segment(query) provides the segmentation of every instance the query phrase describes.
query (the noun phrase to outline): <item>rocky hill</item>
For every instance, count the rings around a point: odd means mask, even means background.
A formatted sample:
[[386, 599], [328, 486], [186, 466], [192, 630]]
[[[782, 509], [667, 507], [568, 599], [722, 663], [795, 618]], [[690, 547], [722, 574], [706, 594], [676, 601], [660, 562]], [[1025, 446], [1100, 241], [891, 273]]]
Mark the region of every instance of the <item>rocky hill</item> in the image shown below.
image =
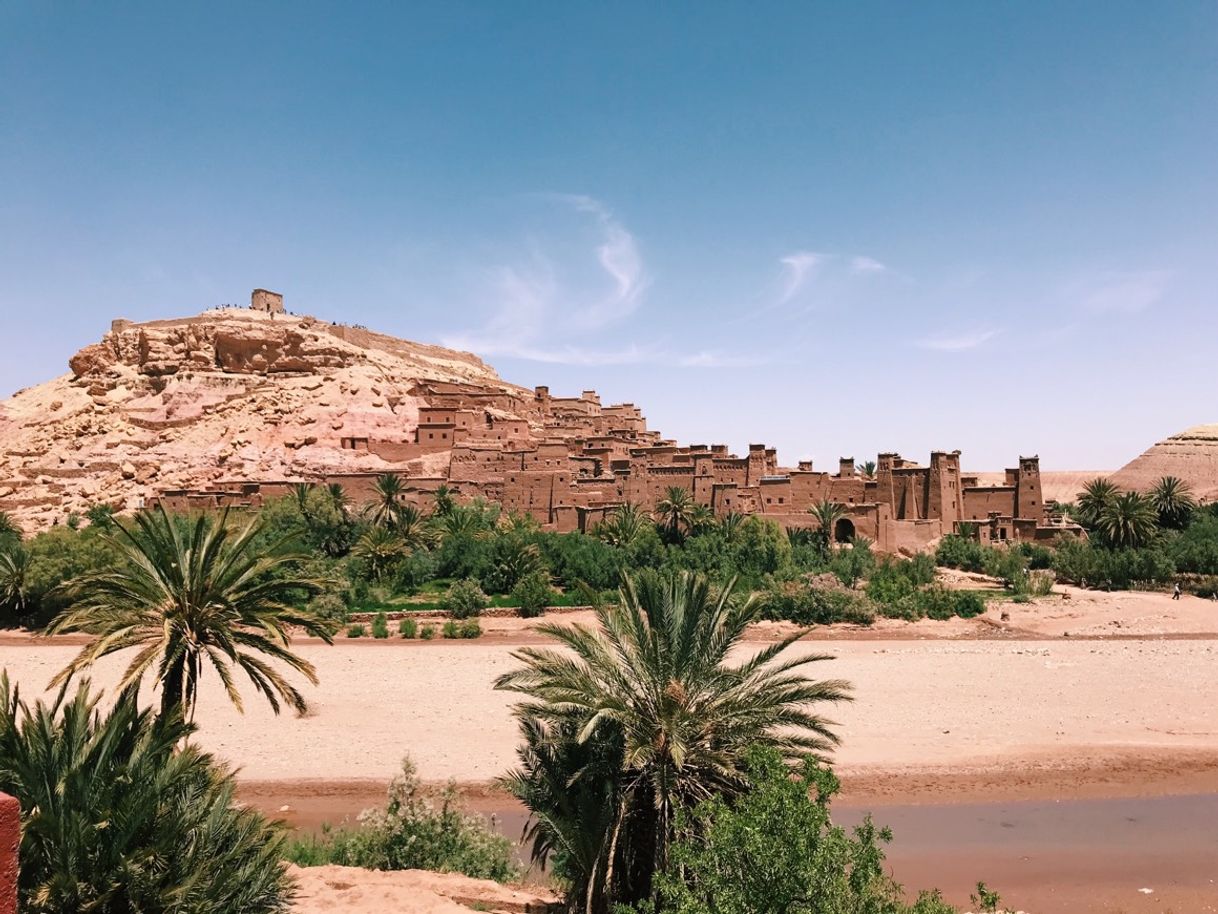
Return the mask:
[[[188, 318], [136, 324], [118, 320], [100, 342], [86, 347], [69, 359], [70, 374], [20, 392], [0, 404], [0, 507], [31, 532], [103, 501], [125, 511], [161, 489], [199, 487], [221, 480], [298, 480], [324, 472], [372, 472], [387, 465], [377, 455], [341, 448], [342, 438], [356, 436], [406, 441], [419, 420], [420, 386], [429, 382], [468, 385], [532, 399], [532, 392], [504, 383], [493, 369], [471, 354], [406, 341], [312, 318], [224, 308]], [[427, 474], [429, 460], [445, 460], [440, 454], [420, 456], [411, 470]]]
[[1122, 488], [1146, 491], [1164, 476], [1176, 476], [1191, 486], [1196, 497], [1212, 501], [1218, 498], [1218, 423], [1194, 426], [1157, 443], [1111, 476], [1111, 480]]

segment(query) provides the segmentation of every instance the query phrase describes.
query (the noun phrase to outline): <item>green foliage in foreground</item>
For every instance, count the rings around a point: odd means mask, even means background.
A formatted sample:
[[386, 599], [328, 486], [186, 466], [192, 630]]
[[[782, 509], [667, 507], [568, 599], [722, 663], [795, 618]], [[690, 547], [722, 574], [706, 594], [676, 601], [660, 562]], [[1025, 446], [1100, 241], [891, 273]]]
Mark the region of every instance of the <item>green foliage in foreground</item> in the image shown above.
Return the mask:
[[256, 812], [233, 805], [233, 777], [195, 747], [174, 748], [194, 731], [176, 712], [160, 719], [135, 708], [131, 693], [124, 694], [109, 713], [98, 712], [98, 698], [84, 681], [70, 699], [62, 693], [53, 704], [25, 705], [3, 675], [0, 679], [0, 790], [20, 798], [22, 817], [19, 884], [20, 910], [26, 914], [130, 914], [213, 914], [287, 912], [292, 889], [281, 862], [282, 836]]
[[406, 758], [401, 772], [390, 785], [386, 807], [363, 811], [358, 818], [358, 827], [325, 833], [321, 837], [292, 842], [285, 848], [286, 859], [302, 866], [333, 864], [381, 870], [422, 869], [457, 873], [504, 882], [520, 876], [512, 858], [513, 842], [495, 831], [485, 819], [461, 810], [454, 786], [447, 787], [434, 802], [424, 795], [414, 764]]
[[848, 700], [849, 685], [839, 680], [813, 680], [806, 669], [827, 655], [788, 652], [798, 635], [773, 643], [745, 656], [732, 654], [757, 614], [752, 601], [737, 599], [731, 586], [715, 589], [704, 575], [644, 572], [627, 579], [618, 605], [597, 608], [597, 627], [547, 624], [537, 628], [567, 650], [526, 646], [514, 654], [525, 666], [498, 678], [496, 688], [521, 693], [526, 700], [516, 708], [524, 739], [518, 769], [505, 778], [505, 786], [530, 809], [536, 857], [544, 861], [551, 853], [588, 911], [601, 913], [614, 902], [633, 903], [651, 897], [653, 873], [665, 867], [679, 812], [714, 796], [732, 797], [749, 783], [743, 755], [752, 744], [765, 744], [790, 757], [829, 752], [837, 742], [831, 723], [816, 713], [824, 704]]
[[901, 888], [885, 871], [883, 845], [892, 840], [889, 829], [876, 827], [869, 818], [851, 831], [831, 823], [830, 801], [839, 786], [835, 776], [812, 759], [806, 760], [797, 778], [775, 750], [754, 748], [747, 757], [751, 788], [729, 802], [719, 795], [680, 815], [669, 864], [656, 878], [658, 904], [619, 909], [618, 914], [661, 910], [668, 914], [951, 914], [955, 911], [937, 892], [923, 892], [912, 905], [903, 900]]

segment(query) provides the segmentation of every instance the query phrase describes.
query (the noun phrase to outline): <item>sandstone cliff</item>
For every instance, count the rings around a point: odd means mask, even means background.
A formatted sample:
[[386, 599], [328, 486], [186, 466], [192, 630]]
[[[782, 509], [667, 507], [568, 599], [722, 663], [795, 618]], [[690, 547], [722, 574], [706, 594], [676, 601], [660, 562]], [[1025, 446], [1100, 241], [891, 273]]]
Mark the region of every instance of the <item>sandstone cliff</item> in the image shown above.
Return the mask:
[[[100, 342], [86, 347], [68, 360], [72, 373], [20, 392], [0, 405], [0, 506], [31, 532], [102, 501], [125, 511], [160, 489], [197, 487], [223, 480], [299, 480], [327, 472], [376, 471], [388, 465], [374, 454], [342, 449], [342, 438], [354, 436], [406, 442], [417, 425], [421, 383], [438, 382], [471, 385], [531, 398], [532, 392], [508, 384], [476, 356], [304, 317], [227, 309], [208, 311], [196, 317], [138, 324], [118, 320]], [[421, 474], [442, 470], [428, 462], [446, 461], [446, 454], [421, 456], [410, 469]]]

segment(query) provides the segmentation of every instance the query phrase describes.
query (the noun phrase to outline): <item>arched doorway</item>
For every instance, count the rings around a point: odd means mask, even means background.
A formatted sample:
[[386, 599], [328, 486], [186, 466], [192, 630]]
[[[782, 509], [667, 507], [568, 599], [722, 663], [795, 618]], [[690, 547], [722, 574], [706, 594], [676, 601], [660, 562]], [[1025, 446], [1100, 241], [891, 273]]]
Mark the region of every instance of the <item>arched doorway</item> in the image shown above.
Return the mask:
[[836, 523], [834, 527], [834, 541], [838, 543], [846, 543], [853, 539], [855, 535], [855, 527], [852, 521], [847, 518], [841, 518]]

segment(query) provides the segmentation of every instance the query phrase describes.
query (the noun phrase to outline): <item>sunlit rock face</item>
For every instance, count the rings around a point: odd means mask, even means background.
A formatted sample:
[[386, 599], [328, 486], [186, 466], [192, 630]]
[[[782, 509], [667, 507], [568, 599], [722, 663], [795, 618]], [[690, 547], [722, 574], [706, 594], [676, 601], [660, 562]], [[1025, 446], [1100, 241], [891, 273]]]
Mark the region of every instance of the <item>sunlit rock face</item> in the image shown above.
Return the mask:
[[1176, 476], [1191, 485], [1195, 496], [1211, 501], [1218, 497], [1218, 424], [1197, 425], [1157, 443], [1111, 476], [1112, 481], [1123, 489], [1149, 490], [1162, 476]]

